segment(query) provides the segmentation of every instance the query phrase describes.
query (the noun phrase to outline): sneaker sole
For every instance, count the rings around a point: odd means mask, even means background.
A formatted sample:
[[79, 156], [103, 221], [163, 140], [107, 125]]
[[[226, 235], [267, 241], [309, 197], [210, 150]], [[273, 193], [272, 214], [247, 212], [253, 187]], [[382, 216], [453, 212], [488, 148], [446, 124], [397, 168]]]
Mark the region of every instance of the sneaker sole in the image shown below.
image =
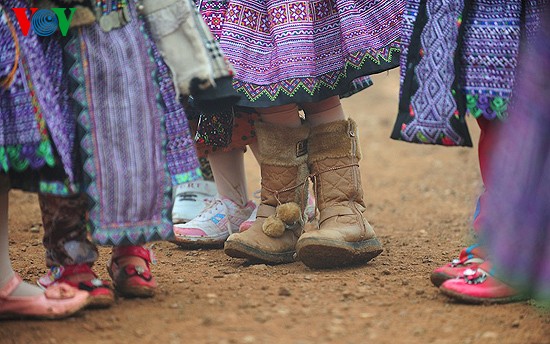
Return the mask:
[[244, 258], [256, 262], [274, 264], [281, 264], [290, 263], [294, 262], [295, 251], [291, 251], [282, 253], [271, 253], [263, 251], [236, 241], [226, 241], [224, 247], [224, 252], [229, 256], [235, 258]]
[[463, 294], [444, 288], [440, 288], [440, 291], [445, 295], [451, 298], [465, 303], [474, 304], [501, 304], [524, 301], [529, 299], [529, 297], [522, 295], [517, 295], [505, 297], [495, 298], [482, 298]]
[[375, 238], [358, 242], [344, 242], [313, 238], [306, 238], [297, 242], [297, 259], [301, 261], [307, 266], [311, 268], [332, 268], [353, 265], [357, 265], [366, 263], [377, 256], [383, 251], [381, 243]]
[[171, 241], [179, 246], [184, 247], [198, 248], [199, 247], [222, 247], [227, 238], [228, 238], [229, 234], [225, 234], [217, 237], [201, 237], [181, 236], [177, 236]]
[[441, 273], [433, 273], [430, 275], [430, 279], [431, 281], [434, 285], [435, 286], [439, 288], [445, 281], [455, 278], [456, 277], [447, 274]]

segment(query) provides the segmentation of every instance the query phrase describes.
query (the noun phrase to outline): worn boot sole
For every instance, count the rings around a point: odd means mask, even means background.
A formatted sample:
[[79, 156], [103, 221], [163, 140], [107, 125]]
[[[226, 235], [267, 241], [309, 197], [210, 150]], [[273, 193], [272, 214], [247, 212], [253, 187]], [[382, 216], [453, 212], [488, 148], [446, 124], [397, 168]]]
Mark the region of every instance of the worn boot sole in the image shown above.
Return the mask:
[[235, 258], [244, 258], [252, 261], [265, 263], [276, 264], [281, 264], [290, 263], [295, 261], [294, 256], [296, 251], [292, 251], [280, 253], [272, 253], [263, 251], [236, 241], [226, 241], [224, 247], [224, 252], [229, 256]]
[[313, 268], [331, 268], [352, 265], [364, 264], [377, 256], [383, 251], [381, 243], [375, 238], [358, 242], [345, 242], [314, 238], [306, 238], [299, 241], [297, 245], [297, 259], [301, 261], [307, 266]]

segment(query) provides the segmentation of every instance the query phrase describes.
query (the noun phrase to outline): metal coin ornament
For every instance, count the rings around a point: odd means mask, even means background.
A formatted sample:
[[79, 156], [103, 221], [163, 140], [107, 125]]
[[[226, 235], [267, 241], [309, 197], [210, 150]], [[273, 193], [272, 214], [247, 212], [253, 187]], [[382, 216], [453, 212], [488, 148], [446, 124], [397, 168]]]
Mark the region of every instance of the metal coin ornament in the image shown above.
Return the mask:
[[96, 17], [99, 18], [99, 24], [102, 30], [106, 32], [119, 28], [123, 26], [128, 23], [131, 19], [131, 15], [129, 10], [127, 0], [117, 1], [102, 1], [98, 0], [96, 3]]

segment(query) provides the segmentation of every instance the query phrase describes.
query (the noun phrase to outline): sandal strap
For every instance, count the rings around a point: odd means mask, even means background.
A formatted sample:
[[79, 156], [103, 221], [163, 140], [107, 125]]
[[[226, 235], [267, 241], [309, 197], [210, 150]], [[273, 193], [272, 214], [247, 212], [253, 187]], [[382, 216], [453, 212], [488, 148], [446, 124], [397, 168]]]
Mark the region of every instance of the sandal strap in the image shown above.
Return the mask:
[[69, 265], [61, 266], [60, 268], [62, 269], [60, 277], [64, 277], [73, 275], [78, 274], [83, 274], [88, 273], [94, 275], [94, 277], [98, 277], [88, 264], [77, 264], [75, 265]]
[[119, 258], [127, 256], [133, 256], [141, 258], [145, 260], [148, 267], [152, 261], [151, 254], [150, 250], [147, 249], [142, 246], [119, 246], [113, 248], [112, 256], [112, 260], [115, 261]]
[[22, 282], [22, 278], [16, 273], [14, 271], [14, 275], [0, 290], [0, 298], [5, 298], [9, 296]]
[[[125, 266], [124, 266], [121, 272], [122, 272], [127, 276], [123, 279], [126, 279], [135, 276], [140, 278], [148, 282], [152, 280], [153, 276], [150, 270], [149, 269], [145, 269], [141, 266], [137, 266], [133, 264], [129, 264]], [[121, 277], [121, 275], [119, 275], [119, 280]]]
[[[110, 288], [110, 282], [99, 279], [97, 275], [88, 264], [84, 263], [85, 264], [80, 264], [51, 267], [49, 272], [38, 280], [38, 285], [44, 288], [48, 288], [54, 284], [59, 283], [65, 283], [73, 287], [83, 290], [90, 291], [99, 288]], [[77, 274], [90, 274], [95, 277], [88, 281], [69, 281], [67, 277]]]

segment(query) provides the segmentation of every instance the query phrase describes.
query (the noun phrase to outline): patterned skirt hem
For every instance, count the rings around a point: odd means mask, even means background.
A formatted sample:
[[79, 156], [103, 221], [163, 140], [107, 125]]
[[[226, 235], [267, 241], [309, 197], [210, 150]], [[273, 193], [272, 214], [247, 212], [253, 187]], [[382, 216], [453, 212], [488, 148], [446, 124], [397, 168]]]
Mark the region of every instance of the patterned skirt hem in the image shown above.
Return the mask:
[[390, 70], [399, 66], [399, 49], [391, 47], [387, 59], [381, 59], [375, 63], [364, 63], [359, 67], [352, 64], [346, 65], [343, 69], [329, 73], [316, 78], [310, 78], [312, 77], [287, 79], [275, 84], [265, 85], [258, 85], [241, 81], [237, 79], [233, 81], [233, 86], [242, 97], [238, 104], [239, 106], [248, 107], [256, 107], [261, 108], [296, 103], [316, 102], [334, 96], [346, 97], [356, 93], [365, 88], [369, 87], [372, 83], [364, 83], [360, 86], [354, 82], [356, 79]]

